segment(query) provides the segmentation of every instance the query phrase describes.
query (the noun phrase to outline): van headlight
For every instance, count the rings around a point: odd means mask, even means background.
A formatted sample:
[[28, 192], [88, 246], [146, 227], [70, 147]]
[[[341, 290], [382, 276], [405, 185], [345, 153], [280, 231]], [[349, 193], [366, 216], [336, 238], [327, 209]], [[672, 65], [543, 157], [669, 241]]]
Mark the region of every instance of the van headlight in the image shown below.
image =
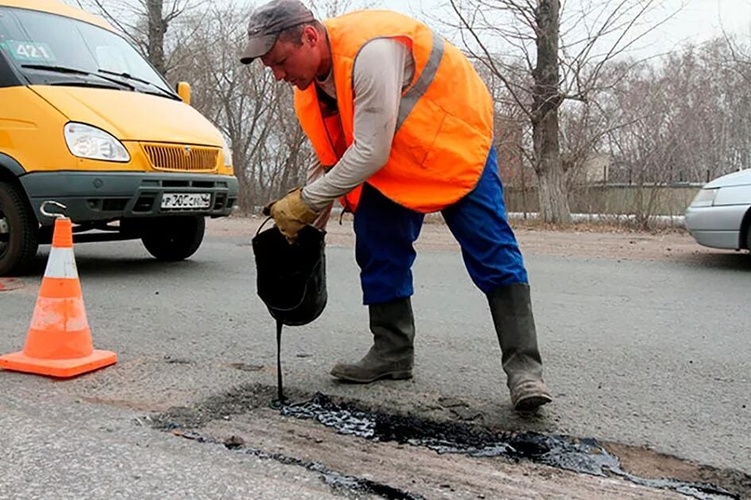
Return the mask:
[[76, 157], [106, 161], [121, 162], [126, 162], [130, 161], [129, 153], [122, 143], [116, 138], [104, 130], [86, 124], [70, 122], [65, 125], [64, 130], [64, 136], [68, 147], [71, 153]]
[[232, 167], [232, 151], [228, 144], [227, 140], [223, 138], [223, 148], [224, 166], [227, 167]]

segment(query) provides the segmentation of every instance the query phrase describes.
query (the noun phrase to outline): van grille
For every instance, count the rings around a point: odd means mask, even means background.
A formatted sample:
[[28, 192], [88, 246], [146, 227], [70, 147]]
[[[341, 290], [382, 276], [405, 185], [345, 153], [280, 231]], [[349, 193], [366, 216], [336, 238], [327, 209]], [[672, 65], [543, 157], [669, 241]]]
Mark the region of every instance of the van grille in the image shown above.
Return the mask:
[[148, 144], [143, 146], [152, 166], [155, 170], [172, 171], [209, 172], [216, 170], [219, 153], [219, 149], [202, 147], [186, 146], [158, 145]]

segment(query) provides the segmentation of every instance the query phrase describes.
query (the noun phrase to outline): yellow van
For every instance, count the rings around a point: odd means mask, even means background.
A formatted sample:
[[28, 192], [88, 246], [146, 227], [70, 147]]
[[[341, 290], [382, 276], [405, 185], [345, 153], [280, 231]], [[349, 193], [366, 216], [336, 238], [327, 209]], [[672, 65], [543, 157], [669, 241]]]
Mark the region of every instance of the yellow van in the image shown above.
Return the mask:
[[41, 209], [45, 201], [55, 201], [65, 206], [64, 213], [73, 220], [75, 242], [139, 239], [155, 258], [167, 261], [184, 260], [198, 249], [204, 236], [205, 218], [227, 216], [236, 202], [238, 186], [231, 164], [231, 155], [220, 131], [190, 105], [190, 86], [181, 82], [175, 92], [161, 75], [122, 37], [104, 19], [55, 0], [0, 0], [0, 276], [18, 275], [28, 271], [34, 261], [39, 244], [50, 244], [54, 209]]

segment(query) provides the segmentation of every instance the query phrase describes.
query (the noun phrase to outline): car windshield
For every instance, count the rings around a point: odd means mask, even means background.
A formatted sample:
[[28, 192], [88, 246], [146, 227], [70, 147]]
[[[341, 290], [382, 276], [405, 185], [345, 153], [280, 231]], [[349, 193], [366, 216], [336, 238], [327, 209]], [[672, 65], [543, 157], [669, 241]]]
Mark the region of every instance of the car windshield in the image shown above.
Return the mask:
[[161, 76], [125, 39], [114, 33], [89, 23], [57, 15], [17, 8], [0, 7], [0, 50], [6, 57], [31, 84], [107, 86], [124, 90], [137, 90], [174, 98], [175, 94]]

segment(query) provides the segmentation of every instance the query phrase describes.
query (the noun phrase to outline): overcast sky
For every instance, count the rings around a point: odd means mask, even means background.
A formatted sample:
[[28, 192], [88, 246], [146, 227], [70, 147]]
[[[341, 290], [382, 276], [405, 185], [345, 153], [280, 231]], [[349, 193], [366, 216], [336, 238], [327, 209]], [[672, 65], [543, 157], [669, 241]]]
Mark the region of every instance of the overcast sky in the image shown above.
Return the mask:
[[[652, 34], [641, 46], [644, 53], [660, 53], [670, 51], [678, 45], [689, 41], [701, 42], [721, 34], [722, 30], [751, 38], [751, 0], [661, 0], [658, 7], [652, 11], [651, 16], [657, 23], [661, 19], [665, 19], [672, 13], [676, 13]], [[384, 7], [420, 17], [422, 12], [435, 12], [446, 0], [371, 0]], [[563, 0], [564, 10], [569, 6], [581, 5], [581, 0]]]
[[[688, 42], [699, 43], [721, 35], [723, 30], [742, 37], [740, 41], [751, 42], [751, 0], [630, 0], [634, 2], [653, 1], [657, 7], [652, 10], [650, 18], [645, 20], [646, 25], [653, 25], [666, 18], [671, 14], [675, 14], [640, 43], [639, 56], [648, 56], [671, 51], [681, 44]], [[351, 5], [360, 5], [369, 4], [381, 8], [387, 8], [411, 15], [425, 21], [450, 38], [445, 26], [436, 26], [433, 19], [440, 18], [442, 11], [446, 13], [443, 17], [453, 16], [446, 6], [448, 0], [349, 0]], [[587, 4], [601, 4], [607, 1], [615, 5], [623, 0], [562, 0], [564, 10], [571, 10]], [[218, 2], [227, 1], [250, 10], [254, 5], [264, 4], [266, 0], [212, 0]], [[316, 0], [301, 0], [307, 4], [315, 4]], [[67, 3], [74, 4], [81, 0], [63, 0]]]

